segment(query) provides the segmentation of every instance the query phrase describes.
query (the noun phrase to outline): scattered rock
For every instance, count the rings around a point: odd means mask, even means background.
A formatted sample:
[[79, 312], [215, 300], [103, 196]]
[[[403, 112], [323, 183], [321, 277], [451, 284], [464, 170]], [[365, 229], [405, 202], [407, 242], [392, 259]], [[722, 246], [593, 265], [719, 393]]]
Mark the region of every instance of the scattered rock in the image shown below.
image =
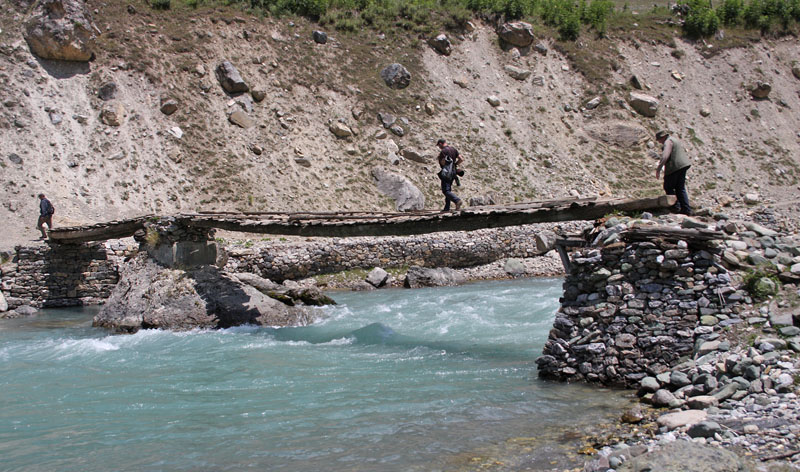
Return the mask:
[[380, 75], [388, 87], [395, 89], [403, 89], [409, 86], [411, 79], [411, 75], [405, 67], [398, 63], [394, 63], [386, 67], [381, 71]]
[[585, 106], [588, 110], [592, 110], [596, 108], [600, 105], [602, 101], [602, 97], [599, 97], [599, 96], [592, 99], [588, 102], [587, 102]]
[[458, 76], [453, 78], [453, 83], [457, 85], [462, 88], [468, 88], [469, 84], [469, 83], [468, 79], [464, 76]]
[[535, 50], [540, 54], [546, 56], [548, 52], [548, 48], [547, 45], [542, 42], [538, 42], [534, 47], [534, 51]]
[[109, 126], [117, 127], [121, 126], [125, 116], [125, 111], [124, 107], [120, 104], [114, 105], [110, 104], [103, 107], [100, 114], [100, 121]]
[[631, 92], [629, 96], [629, 103], [634, 110], [641, 115], [647, 117], [655, 117], [658, 110], [659, 103], [657, 99], [648, 95], [634, 92]]
[[229, 121], [233, 124], [245, 129], [253, 127], [255, 123], [251, 117], [246, 114], [243, 110], [235, 110], [228, 115]]
[[671, 430], [690, 425], [703, 421], [707, 418], [707, 412], [703, 410], [686, 410], [677, 412], [664, 414], [657, 419], [657, 424]]
[[105, 101], [109, 101], [115, 98], [117, 90], [117, 85], [113, 82], [105, 82], [98, 90], [98, 96], [101, 100]]
[[420, 152], [414, 149], [410, 148], [404, 148], [400, 153], [404, 158], [412, 161], [425, 164], [429, 162], [430, 159]]
[[383, 268], [376, 267], [369, 272], [365, 280], [367, 282], [376, 288], [379, 288], [385, 285], [390, 275]]
[[520, 21], [515, 22], [508, 22], [503, 24], [498, 27], [497, 32], [498, 36], [504, 41], [515, 46], [526, 47], [532, 44], [535, 38], [535, 37], [532, 31], [532, 25], [528, 23]]
[[1, 290], [0, 292], [0, 313], [8, 311], [9, 306]]
[[251, 89], [251, 96], [254, 101], [258, 103], [262, 102], [266, 97], [266, 91], [258, 89]]
[[531, 70], [519, 68], [511, 65], [506, 65], [503, 70], [511, 77], [516, 80], [523, 81], [527, 79], [531, 74]]
[[517, 258], [508, 258], [504, 264], [503, 269], [506, 273], [514, 276], [524, 274], [526, 270], [524, 265], [521, 259]]
[[325, 32], [317, 30], [313, 30], [312, 37], [315, 42], [319, 44], [326, 44], [328, 40], [328, 36]]
[[440, 34], [435, 37], [430, 39], [428, 42], [429, 44], [434, 50], [443, 55], [448, 56], [452, 53], [452, 46], [448, 37], [444, 34]]
[[160, 105], [160, 111], [164, 114], [168, 116], [176, 112], [178, 108], [178, 104], [177, 100], [167, 97], [162, 97]]
[[14, 164], [21, 165], [23, 164], [23, 160], [19, 155], [15, 153], [12, 153], [8, 155], [9, 162], [10, 161]]
[[23, 35], [33, 53], [44, 59], [86, 62], [93, 59], [96, 26], [91, 23], [89, 14], [83, 1], [77, 0], [44, 0], [34, 4], [34, 14], [26, 21]]
[[395, 200], [397, 211], [411, 211], [424, 209], [425, 203], [425, 199], [422, 193], [410, 180], [403, 176], [389, 171], [381, 167], [374, 167], [371, 173], [380, 192]]
[[494, 95], [490, 95], [492, 96], [487, 97], [487, 101], [491, 106], [496, 107], [500, 105], [501, 103], [500, 99], [496, 96]]
[[761, 199], [759, 194], [757, 193], [748, 193], [744, 195], [744, 202], [749, 205], [754, 205], [760, 203]]
[[346, 138], [352, 136], [353, 134], [352, 130], [345, 124], [337, 120], [338, 121], [333, 121], [329, 127], [329, 130], [338, 138]]
[[250, 87], [245, 83], [236, 67], [229, 61], [225, 60], [218, 65], [215, 71], [216, 77], [225, 91], [232, 94], [248, 92]]
[[758, 81], [751, 86], [750, 92], [753, 98], [758, 99], [766, 99], [769, 95], [771, 91], [771, 86], [769, 83]]
[[711, 114], [711, 110], [707, 107], [702, 107], [699, 112], [701, 116], [706, 117], [710, 116]]

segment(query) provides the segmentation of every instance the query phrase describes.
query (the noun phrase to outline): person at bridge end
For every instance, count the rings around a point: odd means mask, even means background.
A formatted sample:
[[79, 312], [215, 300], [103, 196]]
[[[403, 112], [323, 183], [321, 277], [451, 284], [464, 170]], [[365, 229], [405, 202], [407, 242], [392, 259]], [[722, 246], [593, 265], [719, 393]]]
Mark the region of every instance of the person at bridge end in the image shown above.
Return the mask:
[[676, 195], [677, 201], [673, 208], [676, 212], [688, 215], [693, 214], [689, 201], [688, 195], [685, 184], [686, 180], [686, 173], [691, 165], [688, 156], [682, 143], [674, 137], [670, 136], [669, 132], [662, 130], [656, 133], [655, 138], [662, 146], [662, 154], [656, 172], [656, 179], [660, 178], [661, 169], [664, 169], [663, 187], [667, 195]]
[[440, 151], [438, 157], [438, 161], [441, 169], [437, 174], [441, 181], [441, 190], [445, 197], [445, 205], [443, 211], [450, 211], [451, 202], [455, 203], [455, 211], [461, 210], [462, 200], [452, 192], [452, 184], [455, 180], [459, 185], [458, 176], [464, 174], [464, 170], [458, 170], [457, 166], [463, 162], [463, 159], [455, 148], [448, 145], [445, 139], [439, 139], [436, 144]]
[[47, 239], [47, 235], [43, 226], [45, 223], [49, 231], [53, 228], [52, 217], [54, 213], [54, 208], [50, 201], [46, 198], [45, 194], [41, 193], [38, 195], [39, 201], [40, 215], [38, 219], [37, 226], [41, 233], [41, 239]]

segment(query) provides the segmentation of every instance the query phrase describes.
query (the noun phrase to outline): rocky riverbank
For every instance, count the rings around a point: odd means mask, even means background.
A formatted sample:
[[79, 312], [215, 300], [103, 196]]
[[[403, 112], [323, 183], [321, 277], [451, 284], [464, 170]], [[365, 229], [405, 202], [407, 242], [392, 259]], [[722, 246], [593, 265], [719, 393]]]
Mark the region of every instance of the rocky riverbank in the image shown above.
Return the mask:
[[[593, 240], [598, 246], [578, 252], [574, 258], [575, 272], [565, 281], [565, 300], [540, 364], [545, 376], [622, 384], [637, 389], [643, 404], [622, 416], [617, 434], [591, 438], [584, 452], [601, 451], [581, 469], [590, 472], [658, 470], [693, 471], [761, 471], [800, 470], [800, 400], [800, 322], [800, 292], [796, 281], [800, 268], [800, 242], [796, 235], [718, 214], [708, 218], [664, 218], [648, 220], [610, 218], [597, 225]], [[659, 227], [648, 241], [630, 241], [632, 232], [644, 233]], [[711, 234], [716, 240], [691, 240], [687, 235]]]

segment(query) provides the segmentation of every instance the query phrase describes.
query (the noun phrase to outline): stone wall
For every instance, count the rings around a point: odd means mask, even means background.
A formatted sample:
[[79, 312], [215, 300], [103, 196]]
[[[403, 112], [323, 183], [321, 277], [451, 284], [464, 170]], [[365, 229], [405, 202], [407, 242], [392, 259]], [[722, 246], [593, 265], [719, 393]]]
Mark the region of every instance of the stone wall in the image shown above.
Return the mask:
[[[544, 224], [456, 233], [452, 232], [406, 237], [327, 239], [300, 242], [266, 241], [255, 243], [254, 247], [229, 249], [226, 271], [255, 273], [278, 282], [357, 268], [388, 267], [411, 265], [431, 267], [470, 267], [510, 257], [530, 257], [544, 253], [551, 248], [555, 238], [553, 230], [574, 229], [581, 223], [565, 223], [560, 225]], [[13, 262], [0, 265], [2, 276], [0, 289], [7, 300], [10, 310], [22, 305], [42, 307], [69, 306], [103, 303], [118, 280], [118, 267], [123, 259], [137, 251], [139, 247], [118, 242], [72, 245], [49, 245], [30, 247], [17, 247]], [[169, 232], [157, 227], [162, 238], [171, 243]], [[194, 238], [202, 242], [207, 236]]]
[[692, 355], [696, 342], [701, 342], [709, 329], [705, 324], [725, 324], [740, 307], [735, 303], [742, 295], [731, 286], [731, 278], [719, 261], [719, 251], [710, 243], [689, 244], [685, 241], [667, 242], [660, 239], [646, 242], [618, 242], [599, 248], [584, 249], [572, 255], [572, 273], [565, 279], [561, 308], [556, 317], [542, 356], [537, 361], [540, 377], [564, 380], [587, 380], [616, 385], [636, 386], [645, 375], [656, 375], [677, 364], [682, 357]]
[[229, 267], [241, 272], [251, 272], [278, 282], [288, 279], [298, 279], [316, 275], [360, 268], [404, 266], [417, 265], [427, 267], [443, 267], [460, 268], [490, 263], [503, 258], [513, 257], [522, 258], [540, 255], [552, 248], [555, 237], [551, 230], [555, 226], [543, 224], [465, 232], [446, 232], [404, 237], [368, 237], [292, 243], [260, 243], [257, 247], [229, 251]]
[[31, 247], [17, 247], [13, 260], [0, 266], [1, 281], [0, 286], [10, 309], [25, 305], [40, 307], [53, 307], [74, 306], [100, 303], [107, 298], [118, 281], [118, 266], [122, 259], [136, 251], [136, 247], [119, 242], [107, 242], [75, 245], [42, 245]]

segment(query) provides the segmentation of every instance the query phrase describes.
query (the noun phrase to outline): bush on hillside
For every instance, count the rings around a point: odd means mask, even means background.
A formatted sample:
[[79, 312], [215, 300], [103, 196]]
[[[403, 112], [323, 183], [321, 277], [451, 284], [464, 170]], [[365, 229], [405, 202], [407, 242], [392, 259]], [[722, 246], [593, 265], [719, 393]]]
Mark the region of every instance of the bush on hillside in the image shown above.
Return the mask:
[[169, 10], [171, 7], [171, 0], [150, 0], [149, 4], [150, 4], [151, 8], [159, 10]]
[[714, 10], [712, 9], [710, 0], [691, 0], [688, 4], [688, 13], [684, 25], [684, 29], [688, 36], [693, 37], [705, 37], [710, 36], [716, 33], [719, 27], [720, 22]]

